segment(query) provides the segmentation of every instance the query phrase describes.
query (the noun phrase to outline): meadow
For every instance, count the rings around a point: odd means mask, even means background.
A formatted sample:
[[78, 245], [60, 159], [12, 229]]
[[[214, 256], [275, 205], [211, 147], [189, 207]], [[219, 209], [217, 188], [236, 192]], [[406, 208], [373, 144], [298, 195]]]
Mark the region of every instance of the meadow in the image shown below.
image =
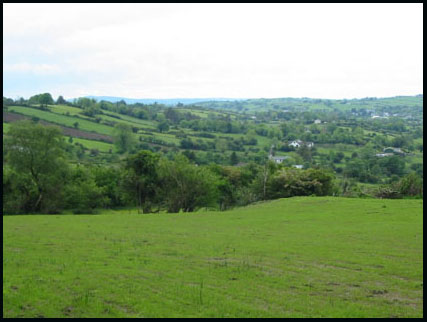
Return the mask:
[[139, 214], [132, 210], [106, 210], [97, 215], [37, 215], [3, 216], [3, 317], [423, 317], [423, 201], [419, 199], [388, 200], [329, 197], [295, 197], [256, 204], [224, 212], [202, 211], [185, 214]]
[[78, 128], [85, 131], [94, 132], [107, 135], [113, 135], [113, 127], [101, 124], [96, 123], [89, 120], [61, 114], [58, 114], [46, 111], [43, 111], [32, 108], [21, 106], [13, 106], [10, 110], [10, 112], [17, 112], [30, 117], [37, 117], [43, 120], [72, 128], [77, 121], [79, 124]]
[[116, 147], [112, 144], [107, 143], [98, 141], [83, 139], [77, 138], [73, 138], [73, 142], [77, 142], [83, 145], [85, 148], [90, 149], [96, 149], [100, 151], [101, 152], [109, 152], [110, 150], [115, 151], [116, 151]]

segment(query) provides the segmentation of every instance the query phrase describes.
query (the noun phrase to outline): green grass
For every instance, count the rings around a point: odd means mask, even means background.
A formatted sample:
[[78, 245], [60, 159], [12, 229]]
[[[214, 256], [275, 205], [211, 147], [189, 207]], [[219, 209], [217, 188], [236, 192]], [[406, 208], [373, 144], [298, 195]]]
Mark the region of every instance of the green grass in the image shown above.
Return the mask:
[[3, 217], [3, 317], [423, 317], [423, 233], [422, 200], [351, 199], [327, 197], [297, 197], [258, 204], [225, 212], [201, 212], [189, 214], [140, 214], [127, 210], [101, 215], [32, 215]]
[[3, 122], [3, 133], [7, 133], [9, 130], [10, 124]]
[[[82, 144], [85, 147], [89, 149], [96, 149], [100, 151], [101, 152], [109, 152], [110, 148], [114, 152], [116, 152], [116, 147], [112, 144], [107, 143], [93, 140], [82, 139], [80, 138], [74, 138], [73, 136], [73, 143], [77, 142]], [[67, 141], [68, 143], [68, 138]]]
[[120, 119], [114, 118], [115, 117], [109, 119], [121, 122], [123, 121], [127, 121], [133, 126], [137, 125], [141, 126], [145, 128], [157, 128], [157, 121], [139, 119], [134, 117], [117, 113], [110, 111], [103, 111], [103, 116], [102, 114], [96, 115], [101, 117], [111, 115], [115, 116], [120, 117]]
[[82, 111], [83, 113], [83, 109], [75, 107], [63, 105], [49, 105], [49, 108], [52, 112], [60, 114], [64, 114], [68, 112], [71, 115], [79, 115], [83, 116]]
[[[101, 111], [105, 114], [99, 114], [95, 116], [102, 118], [100, 119], [105, 120], [123, 123], [133, 126], [139, 126], [151, 128], [156, 128], [156, 125], [154, 121], [141, 120], [133, 117], [109, 111]], [[52, 112], [60, 114], [64, 114], [68, 112], [71, 116], [74, 115], [78, 115], [84, 118], [91, 119], [83, 114], [82, 115], [83, 109], [78, 108], [64, 105], [49, 105], [49, 108]], [[116, 117], [111, 117], [111, 115], [120, 117], [120, 119], [114, 118]]]
[[84, 119], [77, 118], [72, 116], [68, 116], [40, 110], [32, 108], [20, 106], [14, 106], [10, 107], [9, 111], [13, 110], [22, 114], [29, 116], [35, 116], [41, 119], [46, 121], [51, 122], [69, 127], [73, 127], [74, 122], [80, 123], [78, 129], [86, 131], [96, 132], [101, 134], [112, 135], [113, 131], [113, 127], [108, 126], [100, 124]]
[[177, 111], [184, 112], [184, 113], [188, 112], [194, 115], [198, 116], [202, 118], [208, 118], [209, 114], [212, 114], [218, 116], [225, 116], [230, 115], [231, 120], [232, 119], [235, 119], [236, 117], [237, 116], [230, 113], [223, 113], [212, 110], [204, 111], [206, 110], [200, 110], [189, 108], [176, 108]]

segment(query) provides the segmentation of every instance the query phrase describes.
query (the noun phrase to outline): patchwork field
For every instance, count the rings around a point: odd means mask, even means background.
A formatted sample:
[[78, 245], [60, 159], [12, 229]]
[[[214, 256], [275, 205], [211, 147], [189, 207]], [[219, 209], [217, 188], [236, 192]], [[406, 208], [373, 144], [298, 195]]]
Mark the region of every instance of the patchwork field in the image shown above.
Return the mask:
[[110, 210], [101, 215], [32, 215], [3, 217], [3, 317], [423, 317], [423, 200], [390, 200], [323, 197], [298, 197], [272, 201], [224, 212], [203, 211], [189, 214], [141, 214], [128, 210], [114, 212]]
[[79, 129], [86, 131], [93, 132], [106, 135], [112, 135], [113, 131], [113, 127], [104, 125], [89, 121], [89, 120], [61, 114], [57, 114], [46, 111], [43, 111], [32, 108], [21, 106], [14, 106], [10, 110], [10, 112], [17, 112], [30, 117], [37, 117], [43, 120], [67, 127], [73, 127], [75, 122], [79, 123]]
[[[60, 125], [58, 124], [41, 120], [40, 123], [49, 126], [59, 126], [61, 129], [64, 135], [73, 137], [78, 138], [83, 138], [89, 140], [93, 140], [95, 143], [99, 140], [107, 142], [113, 142], [113, 138], [111, 136], [92, 132], [84, 131], [77, 129]], [[3, 120], [9, 122], [15, 122], [21, 120], [30, 119], [30, 117], [19, 114], [11, 113], [7, 113], [3, 112]], [[9, 123], [3, 123], [3, 133], [7, 133], [10, 125]]]

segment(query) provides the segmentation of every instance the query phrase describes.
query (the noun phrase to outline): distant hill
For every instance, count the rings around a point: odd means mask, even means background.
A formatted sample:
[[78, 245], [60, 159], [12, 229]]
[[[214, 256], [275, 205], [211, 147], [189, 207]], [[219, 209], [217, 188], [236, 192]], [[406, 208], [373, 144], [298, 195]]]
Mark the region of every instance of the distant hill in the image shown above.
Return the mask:
[[[187, 105], [188, 104], [193, 104], [201, 102], [212, 101], [234, 101], [243, 100], [245, 99], [227, 98], [173, 98], [167, 99], [145, 98], [140, 98], [142, 99], [120, 97], [106, 96], [84, 96], [87, 98], [95, 99], [98, 101], [102, 100], [107, 101], [114, 103], [123, 100], [128, 104], [142, 103], [145, 104], [152, 104], [156, 102], [160, 104], [169, 105], [176, 105], [180, 103]], [[72, 102], [75, 98], [67, 100]]]

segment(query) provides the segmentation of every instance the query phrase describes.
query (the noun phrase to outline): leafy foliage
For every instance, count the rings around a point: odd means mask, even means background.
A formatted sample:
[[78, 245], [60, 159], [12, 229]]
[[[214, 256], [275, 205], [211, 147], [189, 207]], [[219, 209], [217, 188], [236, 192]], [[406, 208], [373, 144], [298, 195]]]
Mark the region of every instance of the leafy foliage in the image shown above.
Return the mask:
[[129, 125], [121, 123], [117, 123], [114, 129], [114, 143], [118, 149], [119, 153], [123, 153], [129, 151], [133, 146], [135, 142], [132, 132], [132, 128]]
[[26, 200], [16, 211], [33, 211], [54, 212], [59, 210], [58, 204], [61, 198], [61, 192], [63, 185], [62, 177], [67, 168], [63, 158], [64, 154], [63, 148], [64, 144], [60, 130], [55, 127], [47, 127], [27, 121], [20, 121], [12, 124], [9, 130], [9, 137], [5, 145], [7, 152], [7, 163], [11, 170], [8, 180], [19, 174], [20, 178], [18, 185], [14, 183], [9, 186], [17, 188], [6, 192], [14, 194], [24, 194], [26, 198], [20, 197]]
[[164, 160], [160, 161], [159, 170], [160, 184], [162, 188], [162, 198], [168, 212], [178, 212], [181, 210], [185, 212], [190, 212], [202, 207], [206, 207], [215, 206], [218, 195], [218, 190], [217, 186], [218, 178], [208, 168], [200, 167], [191, 164], [185, 156], [181, 155], [177, 155], [174, 161]]

